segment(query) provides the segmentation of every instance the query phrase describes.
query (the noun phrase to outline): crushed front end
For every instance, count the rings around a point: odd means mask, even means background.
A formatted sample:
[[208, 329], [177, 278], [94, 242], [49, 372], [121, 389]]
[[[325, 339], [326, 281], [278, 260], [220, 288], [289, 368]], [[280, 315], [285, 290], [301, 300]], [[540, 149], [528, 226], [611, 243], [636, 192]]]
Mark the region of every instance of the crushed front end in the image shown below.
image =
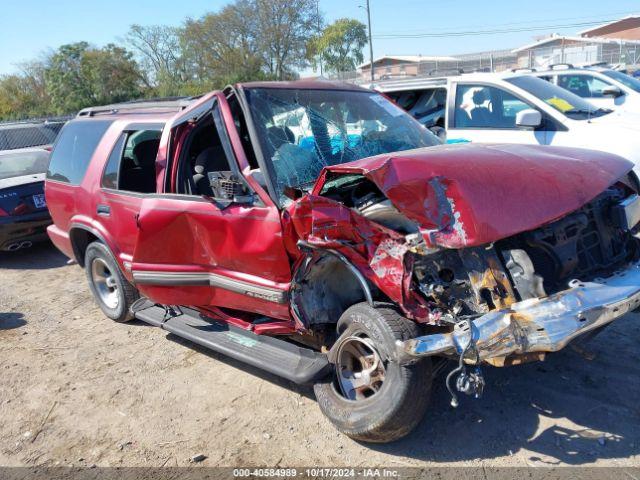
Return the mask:
[[542, 354], [559, 350], [576, 337], [602, 327], [640, 305], [640, 251], [635, 234], [640, 215], [640, 198], [621, 183], [611, 187], [583, 207], [550, 224], [516, 235], [486, 246], [457, 250], [446, 250], [416, 259], [414, 273], [416, 285], [434, 307], [431, 314], [440, 314], [440, 324], [449, 323], [450, 331], [433, 333], [404, 343], [400, 347], [402, 357], [438, 355], [460, 356], [467, 348], [467, 362], [476, 364], [478, 360], [500, 366], [541, 358]]

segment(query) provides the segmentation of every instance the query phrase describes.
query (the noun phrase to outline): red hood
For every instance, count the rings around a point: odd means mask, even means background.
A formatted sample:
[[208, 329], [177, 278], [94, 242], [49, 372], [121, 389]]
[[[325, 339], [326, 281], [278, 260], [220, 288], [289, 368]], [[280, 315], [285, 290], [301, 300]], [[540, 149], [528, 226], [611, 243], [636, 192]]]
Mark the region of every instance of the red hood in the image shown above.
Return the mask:
[[605, 153], [580, 149], [517, 145], [474, 145], [449, 145], [377, 156], [342, 165], [327, 167], [320, 178], [314, 192], [318, 193], [325, 181], [328, 172], [362, 174], [375, 183], [394, 205], [408, 217], [420, 224], [427, 241], [433, 245], [454, 248], [487, 244], [551, 222], [577, 209], [588, 202], [631, 170], [633, 164], [617, 156]]

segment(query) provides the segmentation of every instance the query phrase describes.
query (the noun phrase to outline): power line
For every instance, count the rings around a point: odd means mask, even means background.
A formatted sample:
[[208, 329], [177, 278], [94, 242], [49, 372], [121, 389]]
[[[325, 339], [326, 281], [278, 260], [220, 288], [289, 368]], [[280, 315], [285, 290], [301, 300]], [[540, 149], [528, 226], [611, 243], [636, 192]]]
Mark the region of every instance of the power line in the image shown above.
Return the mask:
[[546, 25], [537, 27], [522, 27], [498, 29], [486, 30], [452, 31], [448, 32], [436, 33], [397, 34], [383, 34], [375, 35], [374, 38], [379, 39], [397, 39], [420, 38], [434, 38], [453, 37], [466, 36], [489, 35], [499, 34], [520, 32], [539, 31], [553, 29], [560, 29], [580, 27], [593, 26], [615, 21], [615, 18], [610, 20], [602, 20], [595, 22], [586, 22], [567, 24]]
[[[547, 19], [530, 20], [518, 22], [514, 22], [495, 24], [486, 24], [483, 26], [492, 28], [509, 27], [519, 25], [523, 26], [525, 25], [538, 24], [542, 22], [548, 22], [551, 20]], [[603, 14], [598, 15], [578, 16], [554, 18], [554, 21], [560, 22], [593, 19], [598, 19], [597, 23], [605, 23], [606, 21], [601, 19]], [[634, 15], [637, 12], [624, 11], [626, 12], [609, 12], [605, 14], [609, 16], [628, 15]], [[448, 31], [446, 30], [452, 27], [434, 27], [429, 29], [430, 32]], [[478, 24], [472, 25], [459, 25], [453, 28], [456, 30], [469, 29]], [[422, 33], [422, 30], [409, 30], [403, 29], [405, 34], [418, 33]], [[383, 31], [378, 33], [381, 35], [387, 35], [392, 33]]]

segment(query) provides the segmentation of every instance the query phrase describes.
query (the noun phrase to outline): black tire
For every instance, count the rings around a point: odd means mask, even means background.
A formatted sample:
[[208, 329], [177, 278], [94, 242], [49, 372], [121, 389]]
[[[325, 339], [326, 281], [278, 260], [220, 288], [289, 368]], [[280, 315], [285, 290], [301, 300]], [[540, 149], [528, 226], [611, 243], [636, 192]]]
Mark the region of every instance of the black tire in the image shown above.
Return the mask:
[[[116, 322], [123, 323], [131, 320], [134, 318], [130, 311], [130, 307], [139, 297], [139, 292], [126, 279], [123, 275], [117, 263], [109, 249], [102, 242], [93, 242], [87, 248], [85, 255], [85, 269], [90, 289], [96, 301], [105, 315]], [[109, 278], [112, 283], [113, 287], [101, 286], [99, 281], [96, 280], [93, 269], [98, 267], [102, 268], [110, 274]], [[109, 290], [107, 294], [112, 302], [105, 300], [105, 294], [103, 293], [105, 288]]]
[[376, 393], [364, 399], [350, 400], [344, 396], [339, 386], [336, 373], [313, 386], [320, 409], [341, 432], [354, 439], [365, 442], [382, 443], [394, 441], [410, 433], [421, 420], [428, 406], [432, 382], [432, 367], [431, 360], [427, 358], [412, 364], [402, 366], [395, 360], [396, 341], [414, 338], [419, 335], [419, 328], [415, 323], [403, 317], [391, 304], [376, 304], [375, 309], [366, 303], [359, 303], [346, 310], [339, 320], [337, 326], [339, 335], [349, 327], [353, 335], [365, 335], [376, 348], [379, 355], [385, 365], [384, 380], [382, 385]]

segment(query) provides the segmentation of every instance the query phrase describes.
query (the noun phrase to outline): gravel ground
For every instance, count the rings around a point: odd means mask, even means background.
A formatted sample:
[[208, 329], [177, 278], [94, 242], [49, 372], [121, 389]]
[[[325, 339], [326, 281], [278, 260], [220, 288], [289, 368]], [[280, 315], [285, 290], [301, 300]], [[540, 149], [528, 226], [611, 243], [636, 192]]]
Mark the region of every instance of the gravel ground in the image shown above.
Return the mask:
[[580, 355], [570, 348], [548, 358], [546, 362], [502, 369], [486, 368], [487, 389], [482, 400], [463, 399], [460, 408], [452, 410], [442, 377], [437, 379], [430, 410], [422, 423], [411, 436], [390, 445], [368, 446], [353, 441], [335, 431], [316, 406], [312, 390], [296, 386], [202, 349], [141, 323], [115, 324], [104, 318], [90, 296], [83, 271], [47, 244], [26, 251], [0, 255], [0, 466], [48, 465], [99, 466], [184, 466], [194, 454], [207, 455], [202, 465], [215, 466], [521, 466], [591, 465], [604, 466], [640, 466], [640, 315], [630, 314], [596, 337]]

